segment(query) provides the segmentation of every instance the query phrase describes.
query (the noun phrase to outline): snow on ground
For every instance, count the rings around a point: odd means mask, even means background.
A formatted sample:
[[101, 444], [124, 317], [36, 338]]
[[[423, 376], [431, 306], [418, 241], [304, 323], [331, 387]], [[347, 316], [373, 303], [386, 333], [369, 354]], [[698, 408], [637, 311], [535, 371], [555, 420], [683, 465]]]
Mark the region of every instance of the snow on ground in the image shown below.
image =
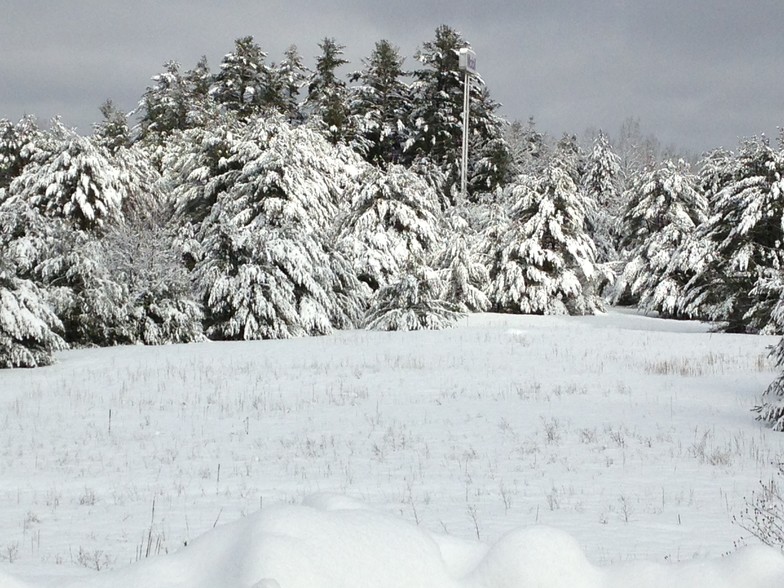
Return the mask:
[[615, 311], [596, 317], [471, 316], [449, 331], [409, 333], [341, 332], [329, 337], [297, 340], [66, 351], [52, 368], [0, 372], [0, 586], [261, 586], [451, 586], [470, 588], [533, 585], [538, 573], [541, 586], [755, 586], [784, 584], [784, 555], [755, 545], [736, 552], [745, 532], [731, 521], [760, 482], [772, 477], [774, 461], [784, 459], [784, 437], [756, 424], [749, 409], [774, 374], [765, 349], [775, 338], [710, 333], [704, 324], [668, 321]]
[[642, 562], [600, 568], [589, 563], [577, 542], [564, 532], [545, 527], [530, 527], [509, 532], [490, 548], [478, 542], [460, 541], [434, 533], [392, 515], [348, 503], [345, 498], [320, 495], [303, 506], [277, 505], [210, 531], [176, 553], [145, 560], [134, 565], [56, 585], [75, 588], [164, 587], [214, 588], [223, 586], [265, 588], [417, 588], [626, 588], [631, 587], [704, 588], [778, 588], [784, 580], [784, 555], [770, 547], [747, 547], [723, 559], [670, 564]]

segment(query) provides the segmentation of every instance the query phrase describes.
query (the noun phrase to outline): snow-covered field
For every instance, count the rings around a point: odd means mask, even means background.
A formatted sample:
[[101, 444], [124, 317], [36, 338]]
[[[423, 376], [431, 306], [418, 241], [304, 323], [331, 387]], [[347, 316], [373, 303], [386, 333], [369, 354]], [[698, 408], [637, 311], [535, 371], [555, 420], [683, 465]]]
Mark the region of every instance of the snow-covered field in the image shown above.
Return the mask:
[[766, 351], [776, 338], [710, 333], [704, 324], [660, 320], [618, 310], [596, 317], [470, 316], [453, 330], [414, 333], [340, 332], [328, 337], [295, 340], [100, 349], [64, 352], [55, 367], [0, 372], [0, 586], [159, 586], [356, 587], [406, 586], [499, 588], [503, 586], [784, 586], [784, 556], [767, 548], [735, 549], [746, 532], [732, 521], [761, 481], [773, 477], [773, 462], [784, 460], [784, 436], [759, 426], [749, 409], [775, 374]]

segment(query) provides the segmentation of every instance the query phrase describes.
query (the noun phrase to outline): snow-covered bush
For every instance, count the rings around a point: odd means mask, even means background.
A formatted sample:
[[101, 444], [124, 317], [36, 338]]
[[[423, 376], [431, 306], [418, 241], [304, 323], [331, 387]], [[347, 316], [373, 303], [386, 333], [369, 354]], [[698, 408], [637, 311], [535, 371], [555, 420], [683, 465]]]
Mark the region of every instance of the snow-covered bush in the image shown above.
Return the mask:
[[765, 544], [784, 550], [784, 465], [780, 465], [775, 479], [760, 483], [760, 487], [752, 496], [739, 516], [734, 517], [735, 522]]
[[125, 330], [130, 342], [151, 345], [174, 343], [186, 343], [203, 339], [202, 328], [202, 311], [191, 292], [190, 279], [183, 262], [183, 254], [174, 246], [175, 238], [174, 229], [163, 221], [164, 211], [160, 208], [136, 215], [108, 228], [100, 243], [101, 259], [112, 282], [121, 285], [126, 326]]
[[401, 273], [395, 281], [381, 288], [375, 295], [365, 319], [366, 328], [372, 330], [405, 331], [428, 329], [442, 329], [451, 326], [461, 315], [454, 305], [442, 298], [443, 285], [437, 273], [421, 265], [413, 265], [409, 270]]

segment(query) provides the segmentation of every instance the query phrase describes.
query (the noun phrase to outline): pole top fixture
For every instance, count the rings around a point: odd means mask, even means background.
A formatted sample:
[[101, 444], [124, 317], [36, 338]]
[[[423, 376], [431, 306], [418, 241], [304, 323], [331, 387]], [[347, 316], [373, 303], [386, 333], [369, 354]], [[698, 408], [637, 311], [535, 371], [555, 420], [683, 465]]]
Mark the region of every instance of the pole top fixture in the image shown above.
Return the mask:
[[470, 49], [466, 48], [461, 48], [459, 51], [459, 65], [460, 69], [470, 74], [477, 74], [477, 68], [476, 53]]

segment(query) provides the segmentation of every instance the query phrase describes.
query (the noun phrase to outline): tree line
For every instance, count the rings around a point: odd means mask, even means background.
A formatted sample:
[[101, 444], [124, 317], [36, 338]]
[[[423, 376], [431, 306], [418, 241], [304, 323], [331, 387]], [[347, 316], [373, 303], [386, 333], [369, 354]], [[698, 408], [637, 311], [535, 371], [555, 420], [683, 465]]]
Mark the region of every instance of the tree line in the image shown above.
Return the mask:
[[[343, 47], [332, 38], [321, 40], [314, 70], [307, 70], [295, 46], [274, 64], [250, 36], [238, 39], [213, 73], [204, 58], [190, 71], [168, 61], [128, 116], [107, 100], [91, 136], [80, 136], [57, 120], [43, 130], [31, 116], [15, 122], [0, 119], [0, 367], [36, 366], [51, 363], [53, 351], [69, 347], [310, 336], [356, 327], [402, 330], [445, 327], [465, 312], [590, 314], [603, 310], [607, 303], [628, 304], [672, 318], [710, 320], [731, 332], [782, 334], [783, 146], [761, 137], [744, 140], [735, 151], [713, 150], [691, 165], [667, 154], [630, 119], [613, 145], [609, 135], [597, 130], [586, 146], [567, 133], [557, 140], [537, 130], [534, 122], [504, 121], [481, 78], [472, 82], [468, 197], [459, 194], [463, 85], [457, 52], [469, 45], [456, 30], [442, 25], [414, 56], [417, 67], [408, 72], [396, 46], [380, 40], [360, 70], [343, 76]], [[759, 416], [784, 430], [784, 385], [779, 380], [764, 394]]]

